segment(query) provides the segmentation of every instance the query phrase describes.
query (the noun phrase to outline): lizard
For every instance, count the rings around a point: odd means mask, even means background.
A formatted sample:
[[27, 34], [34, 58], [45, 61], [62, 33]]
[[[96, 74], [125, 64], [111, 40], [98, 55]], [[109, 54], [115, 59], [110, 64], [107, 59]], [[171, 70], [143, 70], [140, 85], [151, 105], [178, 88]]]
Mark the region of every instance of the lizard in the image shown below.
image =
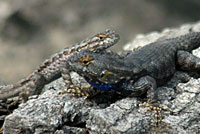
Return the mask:
[[[86, 50], [96, 53], [103, 51], [117, 43], [120, 38], [118, 34], [114, 31], [108, 29], [103, 32], [94, 35], [80, 42], [69, 47], [67, 47], [51, 56], [39, 65], [35, 71], [25, 78], [14, 84], [3, 86], [0, 87], [0, 100], [2, 100], [13, 97], [18, 96], [22, 97], [23, 101], [27, 101], [28, 97], [32, 95], [39, 94], [41, 93], [43, 87], [47, 84], [60, 77], [62, 77], [66, 85], [66, 87], [70, 87], [70, 85], [73, 85], [71, 79], [69, 71], [67, 67], [66, 66], [66, 60], [72, 56]], [[84, 95], [84, 93], [81, 94]], [[86, 90], [85, 93], [87, 92]]]
[[[197, 57], [191, 54], [192, 50], [200, 47], [200, 32], [194, 32], [179, 37], [168, 39], [162, 40], [148, 44], [143, 47], [139, 48], [123, 57], [117, 56], [117, 54], [108, 53], [106, 52], [96, 53], [85, 51], [71, 57], [66, 60], [67, 67], [70, 71], [74, 71], [83, 77], [93, 87], [101, 91], [107, 91], [112, 89], [125, 95], [138, 96], [145, 94], [147, 94], [147, 98], [148, 100], [147, 104], [142, 104], [139, 106], [144, 106], [149, 107], [148, 111], [154, 110], [156, 119], [155, 120], [156, 124], [162, 120], [160, 110], [167, 110], [171, 112], [171, 110], [159, 104], [158, 101], [157, 87], [161, 86], [165, 83], [172, 77], [176, 70], [183, 70], [187, 71], [194, 70], [200, 71], [200, 58]], [[69, 94], [71, 92], [77, 93], [73, 90], [68, 90]]]

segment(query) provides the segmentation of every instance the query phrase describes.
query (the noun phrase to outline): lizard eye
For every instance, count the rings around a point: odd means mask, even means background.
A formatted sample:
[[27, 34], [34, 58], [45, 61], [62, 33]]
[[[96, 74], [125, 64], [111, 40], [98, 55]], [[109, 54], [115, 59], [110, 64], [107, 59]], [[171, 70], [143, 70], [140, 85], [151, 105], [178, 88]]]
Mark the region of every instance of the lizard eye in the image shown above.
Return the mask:
[[88, 65], [89, 63], [89, 61], [85, 60], [81, 62], [85, 65]]
[[99, 37], [100, 40], [102, 40], [106, 38], [108, 36], [106, 35], [101, 33], [96, 36]]
[[79, 61], [81, 63], [83, 63], [81, 64], [86, 66], [90, 64], [91, 64], [91, 62], [95, 59], [93, 57], [89, 56], [84, 56], [80, 58]]

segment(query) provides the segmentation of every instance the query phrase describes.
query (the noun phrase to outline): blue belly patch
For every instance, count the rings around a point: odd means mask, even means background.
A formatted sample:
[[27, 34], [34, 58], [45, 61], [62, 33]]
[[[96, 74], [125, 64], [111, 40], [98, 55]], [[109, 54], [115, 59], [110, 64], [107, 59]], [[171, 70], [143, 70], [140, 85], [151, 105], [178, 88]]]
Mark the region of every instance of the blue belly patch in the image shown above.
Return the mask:
[[106, 90], [113, 89], [117, 87], [117, 85], [111, 84], [110, 85], [106, 84], [99, 84], [93, 83], [89, 81], [88, 82], [89, 84], [94, 87], [100, 90]]

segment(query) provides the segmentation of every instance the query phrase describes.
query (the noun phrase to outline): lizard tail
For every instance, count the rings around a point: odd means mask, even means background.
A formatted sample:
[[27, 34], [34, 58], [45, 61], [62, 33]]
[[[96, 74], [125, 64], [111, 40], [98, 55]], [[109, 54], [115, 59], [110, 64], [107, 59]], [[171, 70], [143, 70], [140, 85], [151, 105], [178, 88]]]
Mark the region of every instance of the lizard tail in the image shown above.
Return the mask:
[[40, 93], [42, 88], [44, 85], [43, 83], [45, 82], [43, 77], [40, 77], [42, 76], [35, 73], [33, 73], [26, 78], [20, 81], [15, 84], [2, 86], [0, 88], [0, 100], [2, 100], [13, 97], [20, 95], [20, 94], [27, 95], [27, 97], [30, 95], [36, 94]]
[[21, 84], [17, 83], [18, 84], [9, 85], [1, 86], [0, 89], [0, 100], [3, 100], [8, 98], [15, 97], [15, 96], [19, 95], [19, 94], [22, 90], [23, 86], [22, 88]]

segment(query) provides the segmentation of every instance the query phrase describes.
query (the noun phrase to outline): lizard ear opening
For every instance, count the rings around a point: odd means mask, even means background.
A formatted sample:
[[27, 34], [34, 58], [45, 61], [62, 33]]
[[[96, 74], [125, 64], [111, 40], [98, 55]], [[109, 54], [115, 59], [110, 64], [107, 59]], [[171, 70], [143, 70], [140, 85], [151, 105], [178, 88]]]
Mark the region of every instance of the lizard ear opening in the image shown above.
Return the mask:
[[91, 64], [91, 62], [95, 59], [93, 57], [89, 56], [84, 56], [80, 58], [79, 61], [81, 64], [86, 66], [90, 64]]

